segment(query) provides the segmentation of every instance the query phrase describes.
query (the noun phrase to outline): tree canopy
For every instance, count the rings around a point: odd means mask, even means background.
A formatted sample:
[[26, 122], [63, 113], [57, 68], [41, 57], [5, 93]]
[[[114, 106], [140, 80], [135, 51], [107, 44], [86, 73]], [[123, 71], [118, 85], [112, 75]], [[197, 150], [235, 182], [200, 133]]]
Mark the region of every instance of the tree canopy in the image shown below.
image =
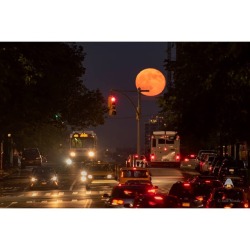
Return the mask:
[[174, 85], [169, 87], [167, 91], [163, 96], [159, 98], [159, 104], [161, 111], [165, 118], [166, 127], [173, 129], [177, 129], [188, 141], [189, 145], [197, 148], [218, 146], [220, 144], [232, 144], [244, 140], [250, 140], [250, 135], [248, 127], [250, 119], [250, 43], [238, 42], [185, 42], [181, 43], [177, 43], [176, 57], [176, 61], [165, 60], [165, 69], [174, 72]]
[[83, 48], [75, 43], [53, 42], [4, 42], [0, 44], [0, 90], [1, 94], [0, 103], [0, 134], [3, 138], [7, 133], [15, 134], [17, 142], [22, 147], [29, 143], [28, 138], [32, 136], [33, 143], [38, 136], [38, 134], [51, 132], [60, 133], [69, 125], [85, 128], [91, 126], [96, 126], [104, 123], [105, 113], [107, 112], [106, 101], [99, 90], [90, 90], [86, 88], [82, 80], [85, 73], [85, 69], [83, 65], [84, 59], [86, 55]]

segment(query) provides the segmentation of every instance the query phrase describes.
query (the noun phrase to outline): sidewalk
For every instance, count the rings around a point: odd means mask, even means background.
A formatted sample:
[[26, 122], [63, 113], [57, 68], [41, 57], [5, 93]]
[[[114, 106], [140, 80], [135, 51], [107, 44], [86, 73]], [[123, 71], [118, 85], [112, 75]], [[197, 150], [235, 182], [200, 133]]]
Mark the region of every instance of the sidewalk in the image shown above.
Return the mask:
[[21, 170], [20, 169], [19, 167], [10, 167], [7, 169], [0, 170], [0, 181], [6, 178], [10, 175]]

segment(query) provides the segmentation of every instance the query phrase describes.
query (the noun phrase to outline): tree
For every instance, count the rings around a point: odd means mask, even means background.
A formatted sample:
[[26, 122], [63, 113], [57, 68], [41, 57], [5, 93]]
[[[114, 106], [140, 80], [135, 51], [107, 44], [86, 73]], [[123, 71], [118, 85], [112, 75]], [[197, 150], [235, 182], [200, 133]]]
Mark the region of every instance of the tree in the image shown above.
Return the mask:
[[[99, 90], [88, 90], [84, 85], [82, 78], [85, 72], [83, 64], [85, 56], [83, 48], [74, 43], [52, 42], [33, 42], [19, 43], [16, 42], [12, 43], [0, 43], [0, 90], [2, 94], [0, 101], [0, 136], [10, 132], [18, 138], [21, 147], [26, 144], [24, 140], [32, 134], [34, 143], [44, 127], [52, 126], [57, 128], [59, 135], [67, 124], [84, 127], [91, 126], [96, 126], [104, 123], [104, 116], [107, 111], [106, 102]], [[56, 114], [60, 114], [60, 120], [54, 118]]]
[[176, 62], [165, 61], [165, 69], [174, 71], [174, 86], [170, 87], [163, 97], [159, 98], [159, 104], [166, 119], [167, 126], [173, 126], [178, 129], [184, 138], [190, 138], [190, 145], [194, 144], [199, 148], [205, 146], [215, 146], [221, 143], [233, 143], [245, 139], [249, 140], [250, 135], [247, 127], [249, 123], [250, 101], [249, 97], [250, 91], [250, 70], [249, 66], [250, 58], [250, 43], [244, 43], [194, 42], [190, 43], [177, 43], [177, 57]]

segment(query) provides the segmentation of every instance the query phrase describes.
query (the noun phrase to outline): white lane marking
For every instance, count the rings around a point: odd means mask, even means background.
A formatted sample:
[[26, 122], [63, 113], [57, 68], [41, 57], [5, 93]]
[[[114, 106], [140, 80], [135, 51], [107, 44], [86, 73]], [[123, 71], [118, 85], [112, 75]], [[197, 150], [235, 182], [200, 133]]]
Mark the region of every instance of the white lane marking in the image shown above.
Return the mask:
[[26, 201], [26, 203], [32, 203], [32, 201]]
[[50, 193], [46, 193], [45, 196], [50, 196], [52, 194]]
[[78, 194], [78, 192], [73, 192], [74, 195]]
[[59, 192], [59, 195], [64, 195], [64, 192]]
[[72, 191], [74, 186], [77, 181], [76, 178], [70, 187], [69, 191]]
[[72, 202], [77, 202], [79, 200], [76, 199], [72, 199]]
[[90, 208], [92, 203], [92, 200], [91, 199], [87, 199], [85, 204], [85, 208]]
[[40, 203], [47, 203], [47, 200], [45, 200]]

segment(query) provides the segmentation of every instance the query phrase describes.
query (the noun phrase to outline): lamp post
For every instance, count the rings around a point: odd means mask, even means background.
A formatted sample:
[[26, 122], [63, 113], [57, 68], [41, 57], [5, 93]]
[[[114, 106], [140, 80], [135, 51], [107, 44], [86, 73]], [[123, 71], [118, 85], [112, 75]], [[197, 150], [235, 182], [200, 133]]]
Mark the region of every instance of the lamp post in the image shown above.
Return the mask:
[[136, 115], [137, 123], [137, 153], [139, 160], [140, 158], [141, 153], [140, 142], [140, 135], [141, 133], [140, 128], [141, 124], [140, 126], [141, 114], [141, 93], [144, 92], [149, 92], [149, 90], [143, 90], [140, 88], [137, 89], [138, 97], [138, 103]]

